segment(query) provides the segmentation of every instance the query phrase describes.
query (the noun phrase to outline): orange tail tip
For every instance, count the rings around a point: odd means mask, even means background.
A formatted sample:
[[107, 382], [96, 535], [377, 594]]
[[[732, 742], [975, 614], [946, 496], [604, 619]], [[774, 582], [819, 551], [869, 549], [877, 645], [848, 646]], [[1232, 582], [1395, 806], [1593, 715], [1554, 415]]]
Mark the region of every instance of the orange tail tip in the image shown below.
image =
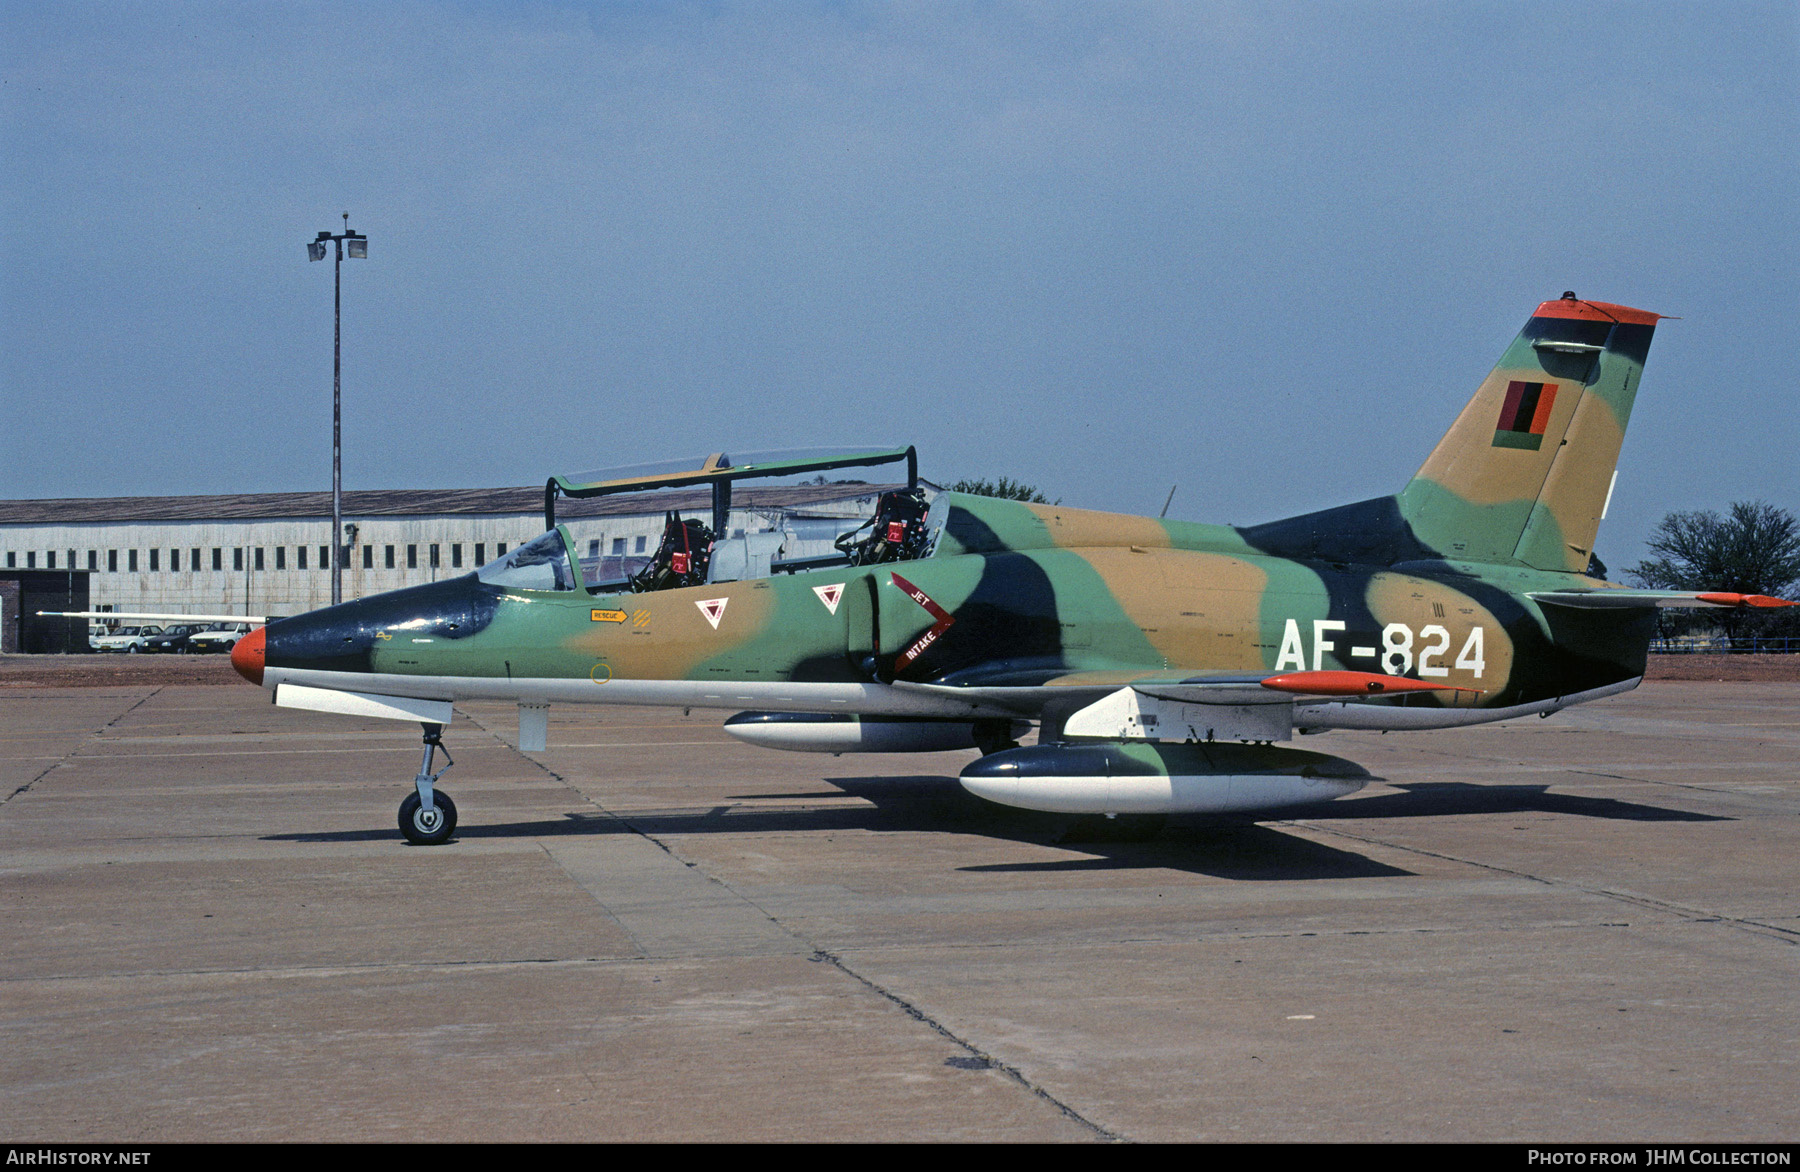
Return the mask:
[[249, 682], [261, 686], [264, 678], [266, 628], [259, 627], [238, 641], [232, 650], [230, 658], [233, 668]]
[[1722, 592], [1709, 592], [1696, 595], [1699, 601], [1722, 606], [1742, 606], [1767, 608], [1800, 605], [1798, 602], [1765, 595]]
[[1582, 300], [1566, 294], [1562, 299], [1541, 302], [1533, 316], [1540, 318], [1554, 318], [1618, 322], [1631, 324], [1652, 325], [1669, 316], [1617, 304]]
[[1306, 671], [1273, 676], [1260, 681], [1263, 687], [1298, 694], [1336, 696], [1372, 696], [1408, 692], [1455, 691], [1480, 694], [1481, 690], [1444, 684], [1436, 684], [1406, 677], [1351, 671]]

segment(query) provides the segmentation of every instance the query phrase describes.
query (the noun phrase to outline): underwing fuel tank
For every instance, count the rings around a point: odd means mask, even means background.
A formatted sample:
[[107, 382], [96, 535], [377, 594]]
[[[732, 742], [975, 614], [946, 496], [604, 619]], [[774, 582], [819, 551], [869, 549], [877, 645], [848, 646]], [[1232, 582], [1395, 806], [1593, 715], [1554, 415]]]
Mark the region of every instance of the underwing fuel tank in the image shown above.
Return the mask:
[[[738, 739], [760, 747], [806, 752], [850, 753], [857, 752], [933, 752], [977, 747], [975, 722], [865, 715], [764, 712], [744, 712], [727, 719], [723, 728]], [[1012, 736], [1022, 735], [1030, 725], [1015, 721]]]
[[1362, 789], [1372, 775], [1354, 762], [1311, 751], [1260, 745], [1132, 742], [1126, 743], [1040, 745], [992, 754], [970, 764], [961, 773], [961, 784], [974, 795], [1002, 804], [1043, 811], [1085, 814], [1218, 813], [1262, 810], [1339, 798]]

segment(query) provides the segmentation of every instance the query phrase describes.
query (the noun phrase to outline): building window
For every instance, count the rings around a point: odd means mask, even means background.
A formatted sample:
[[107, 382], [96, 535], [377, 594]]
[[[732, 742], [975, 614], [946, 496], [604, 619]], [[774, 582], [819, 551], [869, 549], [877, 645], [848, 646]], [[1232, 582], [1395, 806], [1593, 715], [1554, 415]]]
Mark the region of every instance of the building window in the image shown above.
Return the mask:
[[72, 570], [77, 567], [76, 551], [71, 549], [67, 551], [67, 567]]
[[200, 548], [192, 548], [190, 552], [189, 567], [190, 571], [198, 571], [202, 569], [201, 552]]
[[55, 551], [46, 551], [46, 568], [51, 569], [56, 569], [56, 555]]
[[253, 568], [257, 571], [263, 571], [265, 567], [264, 547], [255, 547], [253, 557]]
[[286, 565], [285, 546], [279, 546], [274, 549], [276, 570], [286, 570]]
[[[307, 569], [307, 547], [303, 546], [296, 546], [296, 567], [299, 571]], [[278, 555], [278, 567], [280, 563], [279, 553]]]
[[409, 544], [407, 547], [407, 569], [418, 569], [418, 548], [416, 544]]
[[138, 572], [139, 566], [138, 551], [134, 549], [128, 550], [128, 572]]
[[88, 570], [94, 572], [98, 572], [98, 551], [94, 550], [89, 550], [87, 559], [88, 563]]
[[396, 568], [396, 547], [388, 544], [385, 548], [385, 568], [390, 570]]
[[170, 549], [169, 567], [171, 573], [179, 571], [180, 563], [180, 553], [179, 549]]
[[331, 568], [329, 553], [330, 547], [327, 545], [321, 545], [318, 549], [319, 556], [317, 565], [320, 570], [327, 570]]
[[588, 559], [597, 559], [600, 555], [601, 539], [590, 539], [588, 549]]
[[496, 558], [504, 557], [507, 552], [507, 544], [501, 541], [497, 546]]
[[17, 568], [16, 556], [16, 552], [10, 550], [7, 554], [7, 564], [8, 568]]
[[156, 573], [159, 569], [159, 560], [160, 550], [153, 548], [148, 551], [148, 570]]
[[635, 542], [634, 552], [641, 554], [645, 552], [646, 548], [646, 537], [642, 535], [636, 537]]
[[114, 573], [118, 572], [118, 550], [107, 550], [107, 570]]
[[222, 550], [219, 546], [212, 549], [212, 568], [215, 572], [223, 570]]
[[432, 569], [440, 568], [440, 546], [436, 542], [429, 545], [429, 564]]
[[374, 561], [374, 547], [370, 545], [364, 545], [362, 548], [362, 567], [365, 569], [372, 569]]
[[479, 566], [484, 565], [486, 560], [485, 555], [485, 543], [476, 543], [474, 546], [474, 565]]
[[463, 564], [461, 543], [453, 543], [451, 546], [451, 564], [452, 568], [460, 568]]
[[612, 540], [611, 552], [615, 556], [621, 556], [625, 554], [626, 550], [626, 538], [619, 537]]
[[233, 552], [233, 571], [241, 571], [244, 569], [244, 547], [234, 547]]

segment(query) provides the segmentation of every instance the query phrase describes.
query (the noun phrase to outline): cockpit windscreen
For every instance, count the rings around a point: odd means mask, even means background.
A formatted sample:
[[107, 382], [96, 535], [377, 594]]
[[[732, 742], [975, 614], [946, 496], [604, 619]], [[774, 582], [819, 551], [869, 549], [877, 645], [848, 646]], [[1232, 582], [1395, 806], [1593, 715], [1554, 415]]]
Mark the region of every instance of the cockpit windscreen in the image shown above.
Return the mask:
[[560, 528], [547, 531], [539, 537], [478, 569], [475, 574], [479, 580], [490, 585], [519, 589], [546, 591], [564, 591], [577, 589], [577, 582]]

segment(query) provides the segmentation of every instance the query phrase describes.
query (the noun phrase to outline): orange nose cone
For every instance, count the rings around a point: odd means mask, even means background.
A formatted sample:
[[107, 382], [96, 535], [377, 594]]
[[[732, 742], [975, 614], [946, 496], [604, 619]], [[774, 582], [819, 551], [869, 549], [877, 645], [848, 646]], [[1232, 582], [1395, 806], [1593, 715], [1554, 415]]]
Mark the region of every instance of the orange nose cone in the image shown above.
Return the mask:
[[230, 657], [233, 668], [248, 681], [259, 686], [263, 683], [265, 656], [265, 628], [259, 627], [236, 642]]

